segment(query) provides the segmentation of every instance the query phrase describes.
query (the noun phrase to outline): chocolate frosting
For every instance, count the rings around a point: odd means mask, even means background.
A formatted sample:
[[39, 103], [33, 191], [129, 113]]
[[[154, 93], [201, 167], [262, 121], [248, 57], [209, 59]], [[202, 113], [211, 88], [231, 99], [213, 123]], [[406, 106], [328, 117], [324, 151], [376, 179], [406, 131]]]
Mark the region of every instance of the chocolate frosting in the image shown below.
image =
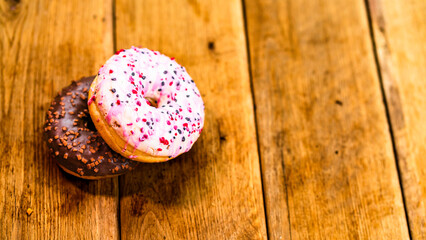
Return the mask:
[[93, 80], [94, 76], [83, 78], [66, 87], [56, 96], [49, 109], [46, 115], [46, 121], [44, 127], [44, 136], [47, 142], [51, 155], [61, 166], [70, 171], [83, 178], [100, 178], [122, 174], [131, 170], [137, 166], [138, 162], [127, 159], [112, 150], [99, 135], [90, 117], [87, 104], [89, 87]]

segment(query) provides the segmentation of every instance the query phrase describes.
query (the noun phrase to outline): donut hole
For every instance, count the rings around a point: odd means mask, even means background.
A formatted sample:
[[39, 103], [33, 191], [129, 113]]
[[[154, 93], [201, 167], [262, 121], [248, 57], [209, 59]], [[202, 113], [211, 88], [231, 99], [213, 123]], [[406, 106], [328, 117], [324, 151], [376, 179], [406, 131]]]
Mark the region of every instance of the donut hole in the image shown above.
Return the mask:
[[158, 100], [152, 97], [145, 97], [146, 100], [150, 102], [151, 106], [151, 107], [158, 108]]

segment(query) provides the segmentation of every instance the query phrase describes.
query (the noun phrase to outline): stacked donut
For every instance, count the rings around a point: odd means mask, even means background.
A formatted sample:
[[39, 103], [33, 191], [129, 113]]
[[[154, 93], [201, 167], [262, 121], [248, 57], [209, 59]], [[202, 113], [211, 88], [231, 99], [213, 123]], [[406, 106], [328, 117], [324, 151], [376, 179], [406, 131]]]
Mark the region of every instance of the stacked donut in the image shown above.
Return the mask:
[[189, 151], [200, 135], [204, 124], [204, 105], [199, 91], [184, 67], [180, 66], [174, 59], [152, 50], [133, 47], [126, 50], [120, 50], [103, 65], [96, 76], [84, 78], [63, 89], [53, 101], [47, 113], [44, 129], [47, 142], [51, 155], [63, 170], [73, 175], [87, 179], [98, 179], [122, 174], [135, 168], [139, 162], [160, 162], [170, 160], [185, 152]]

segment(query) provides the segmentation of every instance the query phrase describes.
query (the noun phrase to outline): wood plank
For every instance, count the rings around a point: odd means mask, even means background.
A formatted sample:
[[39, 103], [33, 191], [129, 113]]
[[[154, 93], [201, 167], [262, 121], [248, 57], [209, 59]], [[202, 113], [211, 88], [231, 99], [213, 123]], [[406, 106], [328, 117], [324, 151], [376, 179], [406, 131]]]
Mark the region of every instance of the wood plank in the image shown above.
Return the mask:
[[[112, 52], [112, 3], [108, 1], [51, 1], [47, 0], [37, 1], [24, 0], [20, 1], [0, 1], [0, 153], [0, 235], [0, 239], [118, 239], [117, 209], [118, 205], [118, 178], [101, 181], [86, 181], [73, 178], [60, 171], [54, 162], [49, 159], [46, 146], [42, 140], [42, 129], [47, 109], [55, 94], [74, 79], [95, 74], [99, 67]], [[25, 213], [29, 207], [33, 210], [31, 215]]]
[[120, 177], [121, 231], [123, 239], [213, 239], [260, 239], [266, 237], [260, 173], [255, 131], [254, 118], [244, 34], [243, 14], [241, 2], [237, 0], [183, 1], [153, 0], [142, 1], [130, 0], [116, 0], [117, 48], [128, 48], [132, 45], [139, 45], [160, 51], [174, 58], [185, 67], [194, 79], [202, 94], [206, 109], [205, 127], [201, 136], [191, 151], [167, 163], [142, 165], [142, 170]]
[[310, 1], [275, 1], [247, 0], [246, 5], [250, 51], [262, 166], [269, 236], [274, 239], [408, 239], [409, 237], [392, 145], [373, 54], [366, 11], [363, 1], [330, 1], [326, 0]]
[[408, 216], [411, 235], [412, 239], [426, 239], [426, 163], [425, 159], [426, 153], [426, 128], [424, 123], [426, 118], [426, 99], [426, 0], [393, 0], [387, 1], [369, 0], [377, 53], [383, 84], [389, 111], [396, 149]]

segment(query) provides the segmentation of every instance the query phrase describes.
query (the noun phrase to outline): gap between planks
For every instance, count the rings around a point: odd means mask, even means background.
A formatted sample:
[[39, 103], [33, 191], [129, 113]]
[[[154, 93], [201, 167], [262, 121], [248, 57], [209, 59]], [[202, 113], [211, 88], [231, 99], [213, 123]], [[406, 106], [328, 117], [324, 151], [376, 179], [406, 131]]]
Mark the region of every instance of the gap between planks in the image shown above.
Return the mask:
[[408, 230], [409, 238], [412, 239], [412, 236], [410, 224], [408, 217], [408, 214], [404, 190], [401, 179], [402, 179], [402, 175], [401, 170], [399, 164], [397, 150], [395, 142], [394, 131], [393, 131], [389, 108], [386, 96], [386, 93], [384, 89], [384, 85], [381, 71], [380, 66], [380, 62], [378, 56], [376, 44], [372, 22], [371, 10], [369, 4], [369, 0], [364, 0], [365, 9], [368, 20], [369, 34], [370, 32], [371, 45], [374, 57], [375, 67], [376, 65], [377, 74], [380, 86], [380, 90], [382, 95], [382, 98], [385, 109], [387, 122], [392, 144], [393, 153], [396, 167], [397, 171], [398, 180], [401, 192], [401, 195], [403, 203], [406, 222]]
[[[260, 149], [259, 140], [259, 133], [257, 116], [256, 111], [256, 103], [254, 93], [254, 89], [252, 69], [250, 53], [250, 44], [248, 34], [248, 28], [246, 11], [246, 7], [245, 0], [241, 0], [242, 11], [244, 27], [244, 32], [246, 48], [247, 56], [247, 63], [249, 75], [250, 83], [250, 87], [253, 106], [254, 121], [255, 125], [256, 141], [256, 145], [258, 154], [259, 162], [259, 168], [261, 180], [262, 196], [264, 208], [265, 223], [267, 239], [270, 239], [268, 223], [267, 208], [268, 207], [265, 200], [265, 193], [263, 177], [262, 164], [261, 158], [262, 158]], [[288, 196], [286, 202], [288, 209]], [[290, 239], [292, 239], [291, 236], [291, 227], [290, 230]], [[288, 215], [288, 220], [290, 224], [290, 219]], [[287, 192], [287, 187], [285, 188], [286, 192]]]

